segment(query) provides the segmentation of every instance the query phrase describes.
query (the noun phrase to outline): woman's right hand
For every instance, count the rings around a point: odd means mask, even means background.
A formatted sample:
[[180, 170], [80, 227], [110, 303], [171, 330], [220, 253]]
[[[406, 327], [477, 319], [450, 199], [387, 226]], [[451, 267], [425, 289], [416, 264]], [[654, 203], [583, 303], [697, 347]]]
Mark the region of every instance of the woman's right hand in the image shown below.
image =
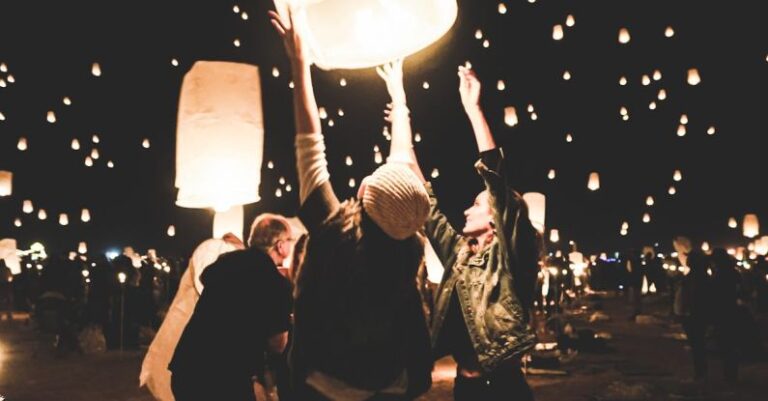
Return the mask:
[[287, 21], [275, 11], [268, 11], [270, 21], [277, 32], [281, 36], [287, 54], [294, 66], [299, 65], [306, 65], [309, 61], [308, 52], [302, 36], [303, 26], [299, 18], [293, 17], [298, 14], [295, 9], [289, 9]]

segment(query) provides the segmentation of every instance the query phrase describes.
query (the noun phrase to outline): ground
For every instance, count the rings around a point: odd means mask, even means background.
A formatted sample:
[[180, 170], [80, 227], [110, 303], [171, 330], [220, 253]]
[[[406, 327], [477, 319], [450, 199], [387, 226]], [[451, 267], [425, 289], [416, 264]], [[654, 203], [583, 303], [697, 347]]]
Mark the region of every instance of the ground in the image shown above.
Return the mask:
[[[608, 351], [601, 353], [580, 352], [570, 361], [555, 368], [564, 371], [564, 375], [528, 374], [537, 401], [572, 401], [673, 400], [677, 399], [722, 401], [741, 400], [765, 400], [768, 389], [768, 362], [751, 362], [742, 366], [739, 385], [730, 389], [722, 382], [720, 365], [714, 354], [710, 366], [710, 382], [703, 385], [690, 382], [691, 362], [685, 343], [671, 337], [680, 331], [678, 326], [670, 323], [660, 297], [646, 299], [646, 311], [658, 318], [650, 324], [637, 324], [629, 320], [628, 310], [622, 298], [609, 296], [602, 299], [603, 311], [610, 317], [610, 321], [590, 324], [585, 320], [591, 312], [576, 320], [575, 325], [611, 334]], [[55, 356], [49, 338], [38, 333], [30, 326], [24, 324], [23, 315], [13, 322], [0, 321], [0, 398], [9, 401], [152, 401], [151, 395], [138, 387], [138, 376], [144, 351], [115, 351], [89, 356], [71, 354], [63, 358]], [[438, 362], [434, 375], [434, 387], [417, 401], [451, 401], [452, 378], [455, 368], [449, 358]], [[764, 340], [768, 338], [768, 323], [764, 317], [758, 317]]]

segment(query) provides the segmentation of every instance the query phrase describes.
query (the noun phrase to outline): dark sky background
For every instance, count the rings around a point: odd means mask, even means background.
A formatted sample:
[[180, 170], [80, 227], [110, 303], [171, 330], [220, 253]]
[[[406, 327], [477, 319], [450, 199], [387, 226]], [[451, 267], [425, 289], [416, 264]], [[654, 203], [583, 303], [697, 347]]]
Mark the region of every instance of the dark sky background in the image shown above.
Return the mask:
[[[461, 108], [457, 88], [456, 66], [470, 60], [484, 84], [482, 103], [498, 142], [506, 148], [513, 186], [521, 192], [538, 191], [548, 195], [547, 226], [559, 229], [562, 241], [573, 240], [587, 252], [609, 251], [656, 242], [669, 249], [672, 235], [683, 234], [718, 245], [746, 244], [740, 231], [727, 228], [728, 218], [756, 212], [768, 225], [765, 148], [768, 77], [768, 28], [759, 1], [633, 0], [594, 1], [506, 0], [507, 14], [498, 14], [498, 1], [459, 0], [459, 18], [451, 31], [433, 46], [405, 60], [406, 85], [414, 128], [424, 139], [415, 146], [425, 172], [440, 169], [434, 184], [446, 213], [459, 226], [463, 211], [482, 186], [472, 167], [476, 154], [472, 133]], [[252, 63], [261, 66], [266, 138], [260, 202], [246, 207], [247, 220], [266, 210], [295, 215], [298, 199], [293, 150], [293, 127], [287, 58], [265, 15], [272, 1], [173, 0], [112, 2], [84, 0], [62, 1], [3, 0], [0, 10], [0, 62], [8, 66], [0, 92], [0, 170], [14, 171], [14, 194], [0, 199], [0, 238], [17, 238], [22, 249], [39, 240], [55, 251], [75, 250], [78, 241], [87, 241], [92, 252], [132, 245], [142, 251], [155, 247], [162, 253], [186, 255], [211, 232], [212, 212], [175, 207], [174, 168], [176, 113], [182, 78], [196, 60], [225, 60]], [[348, 178], [359, 180], [375, 168], [372, 148], [378, 144], [386, 154], [389, 145], [382, 135], [382, 110], [387, 99], [384, 83], [370, 70], [315, 72], [317, 98], [336, 122], [332, 128], [324, 121], [333, 184], [341, 197], [353, 196]], [[49, 212], [46, 222], [21, 212], [25, 198]], [[503, 107], [516, 106], [521, 123], [514, 128], [503, 125]], [[600, 172], [602, 189], [592, 193], [586, 186], [590, 171]], [[699, 69], [703, 82], [696, 87], [686, 84], [686, 70]], [[284, 177], [294, 190], [277, 199], [278, 178]], [[663, 78], [643, 87], [640, 77], [660, 69]], [[102, 155], [90, 169], [82, 162], [95, 146]], [[620, 46], [617, 34], [622, 26], [631, 30], [631, 43]], [[647, 107], [663, 87], [669, 96], [652, 111]], [[688, 115], [687, 135], [679, 138], [676, 133], [682, 113]], [[552, 40], [552, 28], [563, 23], [566, 37], [560, 41]], [[487, 50], [474, 36], [478, 28], [491, 43]], [[80, 209], [90, 208], [92, 222], [79, 222]], [[58, 213], [69, 213], [70, 226], [58, 226]], [[91, 76], [91, 63], [100, 62], [102, 77]], [[46, 111], [53, 110], [59, 120], [54, 124], [46, 122]], [[26, 152], [16, 150], [21, 136], [29, 140]], [[618, 235], [623, 220], [630, 224], [629, 236]], [[539, 118], [533, 122], [525, 108], [532, 103]], [[235, 4], [248, 14], [247, 21], [231, 10]], [[683, 182], [671, 181], [675, 168], [683, 172]], [[70, 149], [72, 138], [78, 138], [82, 147], [78, 152]], [[176, 238], [165, 235], [169, 224], [176, 225]], [[575, 16], [575, 27], [564, 27], [568, 14]], [[631, 119], [623, 122], [618, 110], [627, 108]], [[646, 211], [653, 217], [649, 225], [640, 221]], [[664, 36], [666, 26], [675, 28], [672, 39]], [[644, 206], [649, 194], [657, 201], [653, 207]], [[556, 180], [546, 179], [550, 168], [557, 170]], [[507, 83], [504, 92], [495, 88], [499, 79]], [[354, 159], [353, 167], [343, 164], [347, 154]], [[705, 133], [710, 125], [717, 127], [714, 137]], [[90, 142], [94, 132], [102, 139], [98, 145]], [[569, 82], [562, 79], [565, 69], [573, 75]], [[148, 150], [141, 146], [144, 137], [152, 143]], [[24, 222], [20, 229], [13, 226], [17, 216]], [[619, 77], [626, 76], [629, 84], [620, 87]], [[65, 96], [72, 98], [71, 107], [61, 103]], [[573, 133], [574, 142], [566, 143], [566, 133]], [[673, 183], [678, 195], [666, 194]], [[279, 78], [272, 77], [273, 66], [280, 70]]]

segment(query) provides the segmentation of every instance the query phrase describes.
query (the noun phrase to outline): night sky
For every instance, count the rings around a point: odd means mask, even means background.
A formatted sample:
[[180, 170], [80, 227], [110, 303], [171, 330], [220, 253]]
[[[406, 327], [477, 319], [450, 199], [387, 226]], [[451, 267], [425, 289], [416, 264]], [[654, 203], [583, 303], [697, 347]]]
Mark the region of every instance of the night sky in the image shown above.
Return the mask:
[[[459, 0], [459, 18], [451, 31], [434, 45], [405, 60], [406, 87], [414, 129], [423, 138], [415, 147], [426, 175], [438, 168], [439, 176], [433, 182], [445, 212], [458, 225], [463, 224], [462, 213], [482, 186], [472, 166], [477, 156], [470, 126], [460, 106], [456, 66], [471, 61], [484, 85], [482, 104], [498, 142], [505, 147], [513, 186], [520, 192], [538, 191], [548, 195], [547, 227], [560, 230], [560, 246], [572, 239], [586, 252], [612, 251], [657, 242], [668, 251], [673, 235], [682, 234], [717, 245], [745, 245], [740, 229], [729, 229], [727, 219], [754, 212], [768, 225], [768, 194], [765, 190], [766, 150], [762, 136], [768, 135], [768, 26], [759, 1], [629, 0], [597, 1], [505, 0], [506, 14], [499, 14], [499, 1]], [[92, 253], [132, 245], [144, 254], [146, 248], [157, 248], [161, 254], [188, 255], [196, 244], [210, 235], [213, 212], [175, 207], [174, 169], [176, 114], [182, 78], [196, 60], [228, 60], [260, 65], [266, 136], [260, 202], [246, 206], [246, 221], [265, 210], [294, 215], [299, 202], [294, 160], [290, 73], [284, 51], [266, 16], [272, 1], [140, 0], [123, 2], [3, 0], [0, 10], [0, 62], [8, 68], [0, 76], [0, 170], [14, 171], [13, 196], [0, 198], [0, 238], [17, 238], [21, 250], [40, 240], [54, 253], [75, 250], [79, 241], [87, 241]], [[384, 85], [373, 70], [314, 72], [318, 102], [329, 112], [324, 122], [332, 182], [340, 198], [354, 195], [348, 179], [359, 181], [375, 168], [373, 146], [388, 152], [382, 111], [388, 99]], [[515, 128], [504, 125], [503, 113], [506, 106], [516, 107], [520, 122]], [[587, 180], [592, 170], [601, 173], [601, 190], [588, 191]], [[686, 82], [687, 70], [697, 68], [703, 81], [695, 87]], [[676, 135], [682, 114], [689, 117], [685, 137]], [[628, 44], [619, 44], [619, 30], [626, 26], [632, 37]], [[101, 155], [90, 168], [83, 162], [95, 147]], [[25, 198], [34, 201], [34, 214], [21, 213]], [[553, 40], [553, 26], [563, 24], [564, 39]], [[80, 223], [80, 209], [90, 208], [92, 221]], [[70, 224], [64, 228], [58, 224], [58, 213], [68, 213]], [[630, 224], [628, 237], [618, 234], [624, 220]], [[28, 150], [18, 151], [19, 137], [27, 138]], [[101, 77], [90, 74], [94, 61], [101, 66]], [[282, 176], [294, 188], [290, 193], [278, 182]], [[37, 208], [46, 209], [48, 220], [37, 219]], [[57, 122], [46, 122], [47, 111], [55, 111]], [[682, 170], [682, 182], [672, 181], [675, 169]], [[176, 226], [176, 238], [167, 237], [166, 228]], [[622, 121], [621, 106], [628, 108], [629, 121]], [[565, 25], [569, 13], [576, 19], [573, 28]], [[534, 122], [526, 109], [531, 104], [538, 118]], [[79, 139], [81, 150], [71, 150], [72, 139]], [[666, 89], [666, 100], [657, 100], [659, 89]], [[655, 206], [645, 206], [646, 197], [654, 196]], [[653, 220], [646, 225], [641, 220], [647, 211]], [[675, 31], [671, 38], [664, 36], [668, 25]], [[651, 83], [644, 87], [641, 76], [649, 75]], [[503, 92], [496, 89], [499, 79], [506, 83]], [[546, 178], [550, 169], [556, 169], [556, 179]], [[653, 80], [654, 70], [661, 71], [661, 80]], [[344, 165], [347, 155], [354, 160], [353, 166]], [[14, 219], [21, 218], [23, 227], [14, 227]], [[678, 194], [666, 193], [673, 184]], [[622, 75], [629, 83], [619, 86]]]

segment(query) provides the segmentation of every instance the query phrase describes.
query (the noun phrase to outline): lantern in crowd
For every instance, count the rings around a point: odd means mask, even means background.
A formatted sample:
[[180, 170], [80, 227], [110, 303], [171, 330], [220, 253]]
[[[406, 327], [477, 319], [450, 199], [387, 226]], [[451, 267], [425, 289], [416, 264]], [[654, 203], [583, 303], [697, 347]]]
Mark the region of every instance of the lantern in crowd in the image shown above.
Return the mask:
[[178, 206], [192, 208], [214, 208], [219, 211], [225, 211], [233, 206], [257, 202], [260, 198], [258, 192], [263, 152], [263, 138], [264, 134], [261, 101], [261, 89], [258, 67], [241, 63], [197, 61], [184, 78], [179, 102], [176, 157], [176, 176], [175, 185], [179, 189], [176, 202]]
[[734, 229], [738, 227], [738, 225], [737, 220], [733, 217], [731, 217], [728, 222], [728, 227]]
[[0, 239], [0, 261], [3, 261], [10, 271], [12, 275], [16, 275], [21, 273], [20, 257], [19, 257], [17, 248], [17, 244], [15, 239]]
[[59, 224], [62, 226], [67, 226], [69, 223], [68, 215], [64, 213], [61, 213], [59, 216]]
[[757, 215], [753, 214], [745, 214], [743, 222], [743, 234], [745, 237], [752, 238], [756, 237], [760, 233], [759, 226], [759, 221]]
[[559, 232], [557, 229], [554, 229], [550, 230], [550, 241], [554, 243], [556, 243], [558, 242], [560, 238], [559, 236]]
[[175, 226], [174, 225], [170, 225], [167, 229], [167, 235], [170, 237], [174, 237], [176, 234]]
[[86, 254], [87, 252], [87, 246], [86, 242], [79, 242], [78, 249], [78, 253], [82, 254]]
[[755, 248], [755, 252], [760, 255], [764, 256], [768, 255], [768, 236], [764, 236], [759, 239], [756, 242]]
[[365, 68], [380, 65], [395, 59], [403, 58], [428, 46], [443, 36], [453, 25], [457, 16], [457, 0], [323, 0], [275, 0], [276, 8], [286, 22], [289, 5], [299, 11], [293, 17], [294, 21], [302, 21], [311, 61], [323, 69], [348, 69]]
[[687, 79], [688, 84], [692, 86], [698, 85], [701, 81], [701, 77], [700, 77], [698, 69], [694, 68], [688, 70], [688, 74]]
[[512, 127], [518, 124], [518, 118], [515, 107], [509, 106], [511, 107], [506, 107], [504, 110], [504, 120], [505, 124], [511, 127]]
[[596, 172], [592, 172], [589, 177], [588, 184], [588, 188], [592, 191], [596, 191], [601, 188], [600, 187], [600, 181], [599, 174]]
[[0, 171], [0, 197], [12, 195], [12, 183], [13, 173], [9, 171]]
[[34, 210], [32, 201], [30, 200], [25, 200], [23, 203], [22, 209], [23, 213], [27, 214], [31, 214]]
[[90, 221], [91, 219], [90, 213], [88, 209], [84, 208], [81, 212], [81, 221], [86, 223]]
[[242, 240], [243, 236], [244, 214], [244, 210], [242, 205], [232, 206], [229, 210], [222, 212], [216, 212], [214, 216], [213, 225], [213, 238], [223, 238], [224, 235], [228, 233], [232, 233], [238, 238]]
[[529, 218], [534, 228], [541, 233], [544, 233], [546, 210], [546, 198], [544, 194], [533, 192], [523, 194], [523, 198], [527, 204], [528, 210]]

